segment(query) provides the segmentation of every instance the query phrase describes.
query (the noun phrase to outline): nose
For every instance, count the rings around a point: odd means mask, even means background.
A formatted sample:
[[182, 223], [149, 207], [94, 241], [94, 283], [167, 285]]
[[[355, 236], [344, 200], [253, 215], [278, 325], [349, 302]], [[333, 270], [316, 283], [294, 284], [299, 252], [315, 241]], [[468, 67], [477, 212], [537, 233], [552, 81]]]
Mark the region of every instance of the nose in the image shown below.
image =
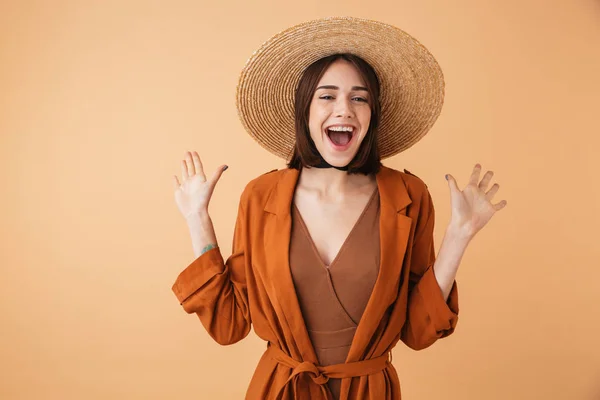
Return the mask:
[[336, 117], [341, 117], [354, 118], [354, 113], [353, 106], [350, 100], [342, 96], [341, 96], [336, 100], [335, 113]]

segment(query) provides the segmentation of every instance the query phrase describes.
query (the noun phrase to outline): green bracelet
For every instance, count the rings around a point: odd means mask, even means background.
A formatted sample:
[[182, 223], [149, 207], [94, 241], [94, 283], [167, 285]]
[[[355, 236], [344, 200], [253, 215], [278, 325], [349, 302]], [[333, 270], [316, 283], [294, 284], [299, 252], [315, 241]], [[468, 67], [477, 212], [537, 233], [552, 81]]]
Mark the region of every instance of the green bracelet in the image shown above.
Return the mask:
[[217, 245], [215, 244], [210, 244], [203, 248], [200, 254], [201, 255], [212, 249], [217, 247]]

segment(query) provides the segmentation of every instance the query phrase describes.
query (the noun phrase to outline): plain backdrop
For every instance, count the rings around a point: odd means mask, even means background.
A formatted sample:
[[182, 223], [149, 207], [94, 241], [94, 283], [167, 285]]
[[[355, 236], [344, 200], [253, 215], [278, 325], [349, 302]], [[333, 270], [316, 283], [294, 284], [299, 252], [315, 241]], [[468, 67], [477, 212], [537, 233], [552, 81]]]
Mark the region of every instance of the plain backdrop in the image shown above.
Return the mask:
[[270, 36], [294, 24], [324, 16], [345, 15], [375, 19], [398, 26], [416, 37], [436, 56], [446, 75], [446, 97], [443, 112], [430, 133], [410, 150], [383, 162], [391, 168], [410, 170], [427, 183], [436, 207], [436, 247], [440, 244], [450, 213], [449, 187], [443, 176], [451, 172], [464, 187], [475, 162], [494, 172], [500, 188], [494, 202], [505, 199], [509, 202], [471, 242], [458, 273], [460, 317], [455, 334], [422, 351], [415, 352], [400, 343], [393, 353], [405, 400], [600, 399], [600, 249], [597, 230], [600, 223], [599, 153], [600, 138], [600, 2], [593, 0], [421, 1], [209, 1], [60, 0], [46, 1], [0, 0], [0, 284], [0, 399], [241, 399], [266, 344], [252, 333], [242, 342], [225, 348], [212, 341], [196, 317], [183, 312], [170, 288], [178, 273], [194, 259], [187, 228], [174, 203], [172, 175], [180, 174], [180, 160], [186, 150], [198, 150], [209, 175], [223, 162], [229, 165], [215, 191], [210, 210], [224, 257], [229, 255], [239, 196], [249, 179], [286, 164], [259, 147], [242, 128], [235, 106], [235, 86], [247, 58]]

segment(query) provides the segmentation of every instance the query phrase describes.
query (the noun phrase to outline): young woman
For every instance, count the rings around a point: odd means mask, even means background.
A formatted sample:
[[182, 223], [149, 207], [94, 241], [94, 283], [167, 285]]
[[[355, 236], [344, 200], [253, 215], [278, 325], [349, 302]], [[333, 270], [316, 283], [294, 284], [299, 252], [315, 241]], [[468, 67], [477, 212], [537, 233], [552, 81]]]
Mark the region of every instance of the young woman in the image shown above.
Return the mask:
[[327, 18], [295, 26], [271, 38], [248, 62], [238, 84], [238, 109], [244, 126], [263, 147], [288, 160], [287, 168], [266, 173], [251, 181], [241, 195], [231, 255], [224, 262], [208, 212], [210, 198], [226, 165], [207, 179], [198, 152], [188, 152], [182, 162], [182, 181], [175, 177], [176, 202], [189, 227], [196, 258], [178, 277], [172, 289], [186, 312], [196, 314], [210, 335], [221, 345], [232, 344], [246, 337], [252, 324], [257, 335], [268, 343], [251, 381], [246, 399], [400, 399], [398, 375], [391, 362], [391, 350], [400, 340], [413, 349], [423, 349], [455, 331], [458, 315], [458, 298], [455, 277], [462, 256], [470, 240], [506, 202], [490, 203], [499, 186], [488, 187], [493, 173], [487, 172], [480, 181], [481, 166], [476, 165], [467, 186], [462, 191], [449, 175], [452, 215], [436, 259], [434, 247], [434, 206], [425, 182], [407, 171], [402, 172], [383, 166], [380, 160], [410, 147], [424, 135], [440, 113], [443, 95], [443, 79], [438, 65], [423, 46], [399, 29], [374, 21], [351, 18]]

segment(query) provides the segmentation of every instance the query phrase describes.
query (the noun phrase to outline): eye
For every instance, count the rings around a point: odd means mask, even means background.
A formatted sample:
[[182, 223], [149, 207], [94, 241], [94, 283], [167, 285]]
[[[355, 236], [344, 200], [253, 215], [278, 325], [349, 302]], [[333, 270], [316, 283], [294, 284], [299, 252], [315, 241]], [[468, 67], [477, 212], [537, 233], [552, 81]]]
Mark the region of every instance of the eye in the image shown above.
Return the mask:
[[[356, 100], [360, 102], [368, 102], [368, 100], [364, 98], [360, 97], [354, 97], [353, 100]], [[324, 95], [318, 98], [325, 100], [328, 100], [333, 98], [333, 96], [328, 95]]]

